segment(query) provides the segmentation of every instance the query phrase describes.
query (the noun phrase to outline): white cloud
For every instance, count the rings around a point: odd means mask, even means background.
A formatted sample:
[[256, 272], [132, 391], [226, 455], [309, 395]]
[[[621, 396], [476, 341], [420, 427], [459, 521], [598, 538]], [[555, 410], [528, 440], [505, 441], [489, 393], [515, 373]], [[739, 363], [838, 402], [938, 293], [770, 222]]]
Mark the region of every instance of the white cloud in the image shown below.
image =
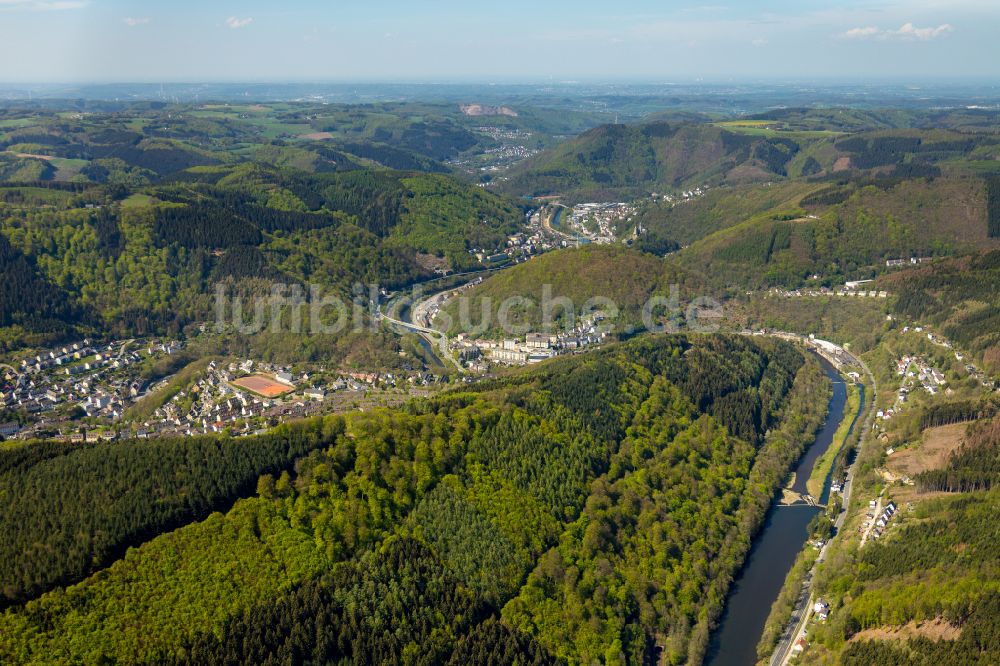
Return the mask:
[[132, 27], [148, 24], [151, 22], [151, 19], [147, 17], [127, 17], [122, 20], [127, 26]]
[[758, 38], [752, 40], [751, 44], [755, 47], [761, 47], [766, 46], [769, 42], [769, 40], [764, 38]]
[[919, 28], [908, 22], [902, 26], [899, 30], [894, 32], [893, 34], [900, 37], [924, 40], [934, 39], [952, 32], [955, 29], [949, 24], [942, 24], [936, 27]]
[[847, 39], [876, 39], [885, 40], [894, 39], [928, 41], [949, 34], [955, 30], [951, 24], [942, 24], [936, 27], [927, 27], [921, 28], [916, 26], [911, 22], [907, 22], [897, 30], [887, 29], [881, 29], [873, 26], [859, 27], [848, 30], [840, 35]]
[[843, 33], [843, 37], [850, 39], [861, 39], [876, 36], [882, 32], [877, 28], [872, 26], [860, 27], [851, 29]]
[[0, 11], [14, 11], [18, 10], [31, 11], [55, 11], [77, 9], [83, 8], [89, 4], [88, 0], [54, 0], [50, 1], [44, 0], [0, 0]]
[[245, 18], [238, 18], [234, 16], [231, 16], [226, 19], [225, 23], [229, 28], [234, 29], [238, 29], [243, 28], [247, 26], [253, 22], [253, 18], [249, 17]]

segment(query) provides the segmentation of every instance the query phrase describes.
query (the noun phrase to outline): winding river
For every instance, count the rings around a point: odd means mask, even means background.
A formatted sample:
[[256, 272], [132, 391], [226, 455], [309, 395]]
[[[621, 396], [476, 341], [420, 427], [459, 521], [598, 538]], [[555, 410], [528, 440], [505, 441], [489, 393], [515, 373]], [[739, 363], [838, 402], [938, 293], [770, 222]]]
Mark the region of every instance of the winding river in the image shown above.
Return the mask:
[[[753, 543], [745, 563], [729, 592], [720, 625], [713, 634], [705, 664], [712, 666], [751, 666], [757, 662], [756, 649], [772, 605], [777, 598], [786, 577], [808, 537], [807, 524], [822, 509], [804, 504], [785, 506], [775, 504], [769, 510], [764, 523]], [[792, 490], [804, 496], [808, 479], [815, 463], [830, 447], [841, 421], [847, 398], [846, 384], [830, 363], [820, 357], [821, 365], [833, 384], [826, 422], [797, 464]]]
[[[786, 577], [808, 537], [807, 525], [821, 509], [817, 507], [803, 503], [789, 506], [774, 504], [769, 510], [762, 527], [755, 538], [744, 564], [729, 592], [719, 626], [713, 634], [705, 663], [710, 666], [751, 666], [757, 662], [756, 649], [772, 605], [777, 598]], [[830, 447], [842, 419], [847, 398], [846, 385], [833, 366], [821, 357], [817, 357], [833, 388], [828, 405], [827, 420], [796, 465], [792, 490], [801, 495], [807, 494], [806, 484], [815, 463]], [[436, 365], [444, 366], [433, 346], [421, 335], [419, 342]], [[411, 312], [406, 305], [400, 312], [400, 319], [408, 322]], [[825, 502], [829, 492], [829, 475], [824, 484], [821, 501]], [[865, 401], [863, 392], [858, 414], [862, 413]], [[558, 214], [552, 223], [558, 224]], [[852, 423], [857, 424], [857, 413]]]

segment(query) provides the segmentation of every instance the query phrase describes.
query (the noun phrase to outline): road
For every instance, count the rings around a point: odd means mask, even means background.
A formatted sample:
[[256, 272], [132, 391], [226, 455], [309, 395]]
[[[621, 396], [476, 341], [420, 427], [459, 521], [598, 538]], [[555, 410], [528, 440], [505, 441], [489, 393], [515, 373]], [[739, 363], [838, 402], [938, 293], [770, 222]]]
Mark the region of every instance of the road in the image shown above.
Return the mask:
[[876, 518], [882, 513], [883, 507], [883, 502], [884, 488], [883, 492], [879, 494], [874, 511], [873, 517], [870, 521], [861, 538], [859, 545], [859, 549], [864, 547], [865, 544], [870, 537], [876, 525]]
[[376, 318], [402, 327], [420, 334], [432, 344], [437, 344], [439, 349], [441, 358], [451, 362], [459, 371], [464, 373], [466, 370], [459, 361], [455, 359], [450, 350], [447, 336], [443, 333], [434, 329], [419, 325], [411, 322], [407, 322], [397, 319], [385, 314], [381, 310], [381, 304], [376, 307]]
[[[811, 586], [816, 570], [816, 565], [824, 561], [826, 552], [831, 543], [827, 543], [823, 547], [813, 567], [806, 575], [798, 598], [790, 618], [789, 625], [775, 649], [769, 662], [770, 666], [786, 666], [790, 660], [792, 648], [797, 640], [805, 635], [808, 621], [811, 616], [814, 598]], [[859, 440], [859, 449], [870, 431], [874, 418], [877, 393], [877, 388], [874, 376], [866, 364], [859, 358], [845, 351], [846, 355], [862, 368], [868, 377], [871, 394], [870, 399], [866, 395], [868, 410]], [[841, 538], [840, 530], [849, 511], [853, 486], [861, 455], [855, 455], [843, 489], [843, 502], [841, 512], [835, 520], [836, 534], [833, 539]]]

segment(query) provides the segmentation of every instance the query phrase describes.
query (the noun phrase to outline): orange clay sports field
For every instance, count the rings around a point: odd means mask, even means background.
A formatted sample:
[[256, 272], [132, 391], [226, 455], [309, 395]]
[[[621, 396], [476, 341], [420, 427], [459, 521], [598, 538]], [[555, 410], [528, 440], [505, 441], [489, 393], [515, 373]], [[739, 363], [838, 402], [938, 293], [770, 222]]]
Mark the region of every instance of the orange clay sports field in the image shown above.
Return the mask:
[[292, 387], [279, 382], [272, 378], [264, 375], [252, 375], [232, 381], [233, 385], [260, 395], [267, 397], [277, 397], [292, 390]]

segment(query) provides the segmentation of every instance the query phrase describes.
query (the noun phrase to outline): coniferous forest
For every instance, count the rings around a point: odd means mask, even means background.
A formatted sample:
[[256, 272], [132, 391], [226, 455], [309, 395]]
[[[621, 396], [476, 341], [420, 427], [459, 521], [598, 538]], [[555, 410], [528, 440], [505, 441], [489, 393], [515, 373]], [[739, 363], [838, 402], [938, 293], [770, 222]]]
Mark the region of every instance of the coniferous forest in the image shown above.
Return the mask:
[[[204, 439], [181, 451], [172, 441], [140, 441], [82, 449], [49, 444], [33, 453], [5, 451], [0, 493], [16, 499], [10, 520], [35, 521], [34, 539], [7, 523], [4, 530], [5, 559], [24, 561], [23, 552], [49, 552], [37, 571], [3, 570], [5, 594], [12, 599], [35, 598], [0, 615], [0, 660], [20, 662], [335, 663], [435, 663], [680, 662], [703, 653], [710, 628], [778, 483], [824, 416], [826, 382], [815, 363], [787, 343], [723, 336], [663, 336], [643, 338], [438, 395], [403, 407], [313, 419], [256, 439]], [[41, 595], [52, 584], [76, 583]]]

